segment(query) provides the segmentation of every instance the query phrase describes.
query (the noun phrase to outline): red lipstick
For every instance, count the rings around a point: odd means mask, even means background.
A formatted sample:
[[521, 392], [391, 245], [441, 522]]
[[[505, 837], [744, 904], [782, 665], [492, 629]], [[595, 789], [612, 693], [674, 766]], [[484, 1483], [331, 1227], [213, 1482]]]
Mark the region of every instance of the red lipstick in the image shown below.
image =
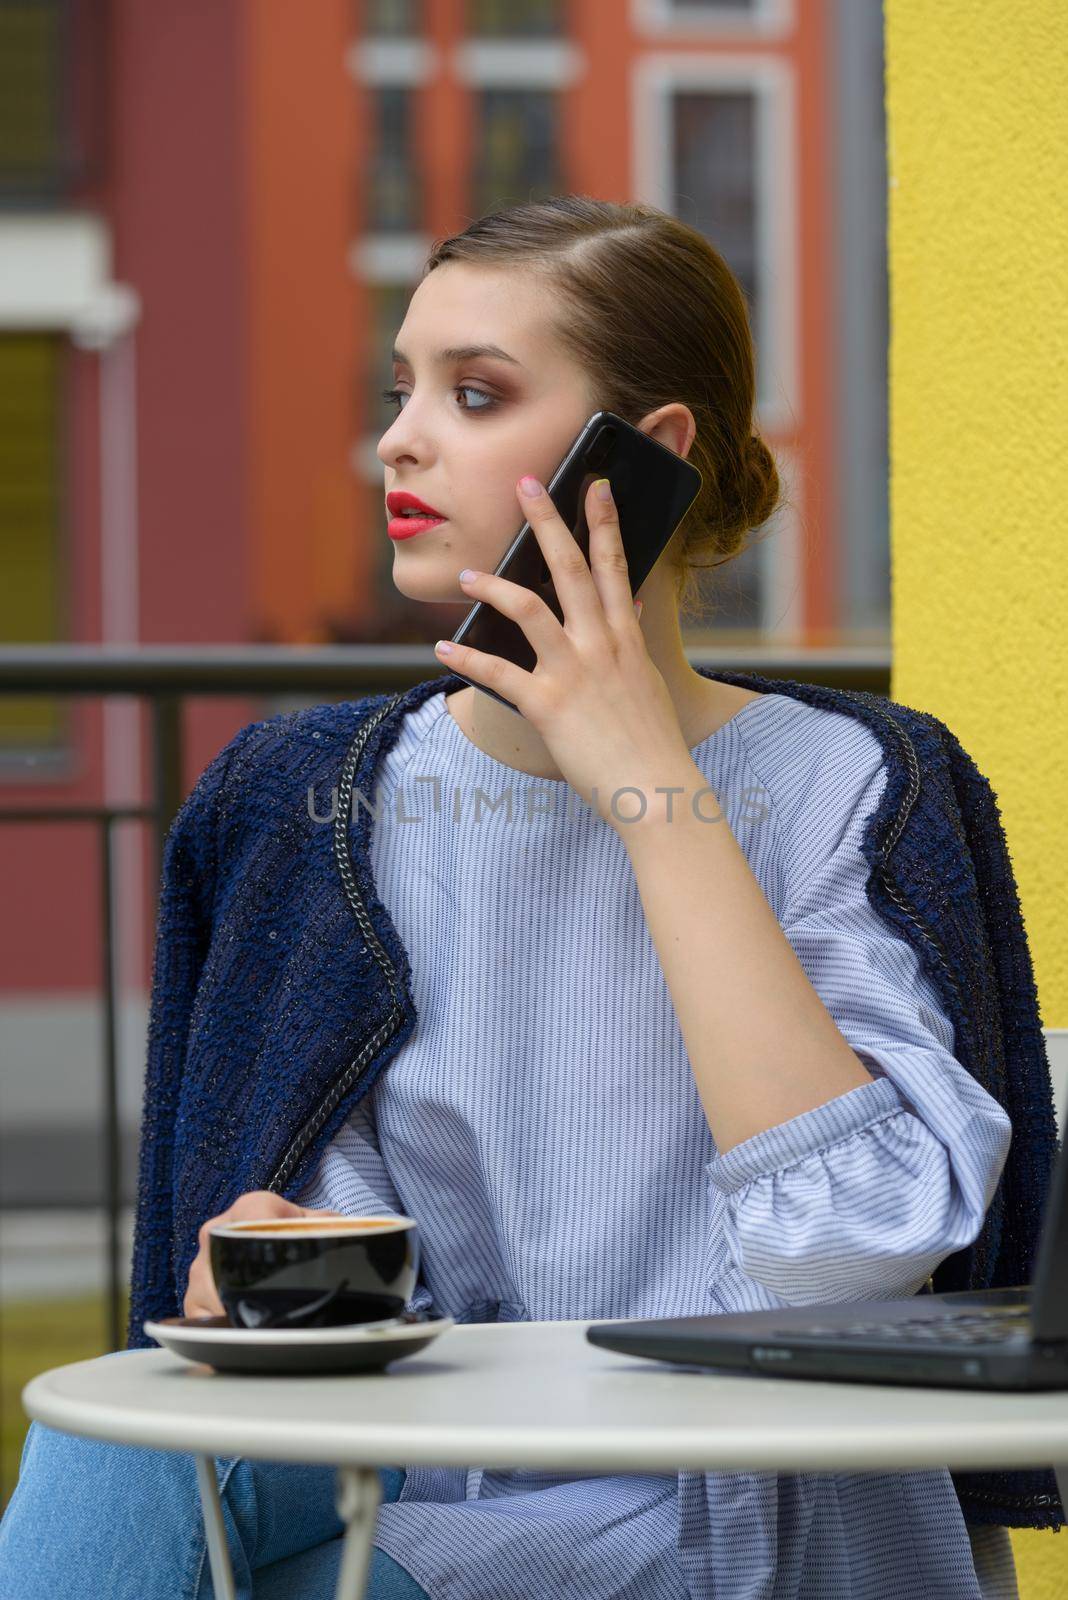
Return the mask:
[[448, 519], [409, 491], [392, 491], [386, 497], [386, 504], [391, 516], [386, 529], [393, 540], [410, 538]]

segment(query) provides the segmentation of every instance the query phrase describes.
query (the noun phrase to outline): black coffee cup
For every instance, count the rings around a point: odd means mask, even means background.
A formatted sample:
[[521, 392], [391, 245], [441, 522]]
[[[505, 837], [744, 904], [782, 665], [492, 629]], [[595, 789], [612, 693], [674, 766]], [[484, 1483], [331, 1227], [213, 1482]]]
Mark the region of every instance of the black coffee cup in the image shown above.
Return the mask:
[[416, 1222], [411, 1217], [302, 1217], [247, 1219], [216, 1225], [209, 1233], [210, 1264], [217, 1291], [232, 1325], [243, 1328], [321, 1328], [383, 1321], [400, 1316], [416, 1287], [419, 1265], [419, 1242]]

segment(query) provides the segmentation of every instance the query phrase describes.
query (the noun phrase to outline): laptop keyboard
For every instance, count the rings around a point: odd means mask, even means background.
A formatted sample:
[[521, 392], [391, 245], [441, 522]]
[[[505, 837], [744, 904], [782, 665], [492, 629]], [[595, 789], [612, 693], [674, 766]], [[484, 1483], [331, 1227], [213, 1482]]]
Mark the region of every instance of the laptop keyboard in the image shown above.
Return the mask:
[[980, 1344], [997, 1343], [1029, 1333], [1029, 1314], [1026, 1307], [986, 1313], [964, 1311], [942, 1314], [937, 1319], [925, 1318], [906, 1319], [889, 1322], [861, 1322], [830, 1326], [809, 1325], [804, 1329], [776, 1329], [774, 1333], [787, 1338], [809, 1338], [905, 1340], [923, 1340], [936, 1344], [951, 1343]]

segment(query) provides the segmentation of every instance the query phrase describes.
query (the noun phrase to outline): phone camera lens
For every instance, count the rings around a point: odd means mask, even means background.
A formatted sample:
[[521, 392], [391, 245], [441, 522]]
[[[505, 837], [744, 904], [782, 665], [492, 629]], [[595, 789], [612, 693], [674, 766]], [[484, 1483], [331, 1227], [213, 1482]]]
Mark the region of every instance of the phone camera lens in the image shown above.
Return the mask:
[[586, 462], [592, 471], [598, 471], [610, 454], [615, 439], [616, 429], [607, 425], [600, 429], [588, 448]]

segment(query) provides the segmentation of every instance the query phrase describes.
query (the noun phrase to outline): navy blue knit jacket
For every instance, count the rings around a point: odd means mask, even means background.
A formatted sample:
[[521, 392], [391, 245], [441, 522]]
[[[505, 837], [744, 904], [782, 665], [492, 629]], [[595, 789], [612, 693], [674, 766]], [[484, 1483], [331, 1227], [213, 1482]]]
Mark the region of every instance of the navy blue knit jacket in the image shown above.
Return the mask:
[[[416, 1028], [409, 959], [373, 882], [369, 863], [377, 769], [407, 710], [465, 681], [449, 673], [403, 691], [287, 713], [243, 727], [206, 768], [175, 820], [165, 846], [151, 1001], [127, 1345], [149, 1346], [142, 1321], [180, 1314], [199, 1226], [250, 1190], [269, 1189], [291, 1198], [309, 1182], [329, 1141]], [[1014, 1136], [1000, 1182], [977, 1240], [945, 1260], [932, 1276], [937, 1291], [1027, 1284], [1057, 1149], [1055, 1110], [1030, 956], [1000, 814], [992, 789], [945, 723], [880, 696], [700, 668], [704, 676], [859, 717], [881, 741], [889, 774], [881, 803], [867, 823], [862, 848], [871, 870], [867, 891], [872, 907], [911, 943], [954, 1025], [956, 1058], [1010, 1114]], [[1059, 1528], [1065, 1519], [1052, 1470], [954, 1472], [958, 1497], [970, 1522]]]

